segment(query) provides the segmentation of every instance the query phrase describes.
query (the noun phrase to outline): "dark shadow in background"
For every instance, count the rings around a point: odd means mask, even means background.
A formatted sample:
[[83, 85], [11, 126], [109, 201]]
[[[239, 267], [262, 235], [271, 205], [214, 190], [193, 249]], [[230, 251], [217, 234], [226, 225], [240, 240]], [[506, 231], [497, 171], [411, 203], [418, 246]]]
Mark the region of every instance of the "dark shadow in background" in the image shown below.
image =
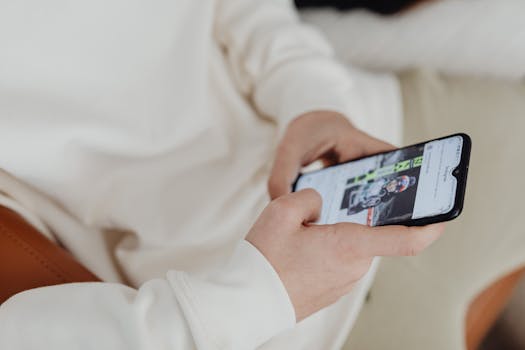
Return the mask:
[[298, 8], [319, 7], [331, 7], [340, 10], [365, 9], [369, 10], [373, 12], [385, 15], [397, 13], [407, 8], [416, 3], [421, 2], [421, 0], [295, 0], [295, 3]]

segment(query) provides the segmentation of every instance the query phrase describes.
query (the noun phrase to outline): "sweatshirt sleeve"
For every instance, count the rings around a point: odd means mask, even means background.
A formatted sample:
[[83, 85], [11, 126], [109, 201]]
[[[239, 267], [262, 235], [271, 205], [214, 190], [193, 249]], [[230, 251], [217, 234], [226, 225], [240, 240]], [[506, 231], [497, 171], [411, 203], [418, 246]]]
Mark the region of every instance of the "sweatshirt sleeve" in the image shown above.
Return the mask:
[[229, 62], [238, 87], [253, 104], [260, 114], [275, 120], [282, 129], [289, 121], [303, 113], [315, 110], [332, 110], [348, 115], [350, 111], [348, 102], [352, 93], [352, 79], [348, 70], [334, 58], [333, 50], [319, 32], [300, 22], [296, 11], [289, 0], [219, 0], [216, 19], [215, 32]]
[[40, 288], [17, 294], [0, 306], [0, 349], [72, 349], [81, 347], [87, 349], [254, 349], [278, 333], [294, 326], [295, 314], [287, 293], [276, 272], [258, 250], [246, 241], [242, 241], [227, 265], [205, 276], [196, 276], [178, 271], [168, 271], [167, 278], [148, 281], [137, 290], [119, 284], [109, 283], [79, 283]]

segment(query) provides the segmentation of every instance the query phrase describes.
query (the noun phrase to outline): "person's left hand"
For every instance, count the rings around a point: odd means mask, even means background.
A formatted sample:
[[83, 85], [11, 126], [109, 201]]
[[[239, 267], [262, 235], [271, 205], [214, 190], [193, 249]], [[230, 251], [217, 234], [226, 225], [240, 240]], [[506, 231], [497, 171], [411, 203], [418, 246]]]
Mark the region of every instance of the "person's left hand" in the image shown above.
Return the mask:
[[302, 115], [294, 119], [288, 126], [278, 148], [268, 184], [269, 193], [272, 199], [279, 197], [290, 192], [292, 184], [298, 175], [301, 168], [317, 160], [322, 160], [326, 166], [364, 156], [394, 149], [395, 147], [371, 136], [353, 126], [346, 117], [338, 113], [330, 111], [314, 111]]

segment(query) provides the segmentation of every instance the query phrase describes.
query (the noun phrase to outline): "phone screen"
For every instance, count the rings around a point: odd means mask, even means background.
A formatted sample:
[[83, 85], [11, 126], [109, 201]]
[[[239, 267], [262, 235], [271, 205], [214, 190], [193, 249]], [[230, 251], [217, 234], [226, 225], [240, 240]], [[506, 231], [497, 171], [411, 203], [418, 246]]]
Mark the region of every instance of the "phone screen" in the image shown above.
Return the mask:
[[322, 211], [318, 223], [327, 224], [342, 222], [351, 222], [375, 226], [406, 222], [412, 219], [416, 219], [448, 213], [453, 209], [456, 197], [457, 179], [452, 173], [462, 160], [463, 138], [458, 135], [449, 137], [372, 156], [303, 174], [296, 180], [295, 191], [307, 188], [313, 188], [321, 194], [323, 201]]

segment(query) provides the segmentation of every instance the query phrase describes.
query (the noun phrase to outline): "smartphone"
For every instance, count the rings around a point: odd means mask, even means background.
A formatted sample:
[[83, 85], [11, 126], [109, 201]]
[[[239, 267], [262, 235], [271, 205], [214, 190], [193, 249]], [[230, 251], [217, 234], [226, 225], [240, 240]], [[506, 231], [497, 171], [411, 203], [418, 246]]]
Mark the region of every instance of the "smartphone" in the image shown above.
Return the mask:
[[467, 134], [459, 133], [391, 151], [365, 157], [318, 170], [300, 174], [293, 185], [293, 191], [309, 188], [317, 190], [324, 200], [318, 224], [330, 224], [340, 222], [351, 222], [374, 226], [397, 224], [412, 226], [418, 226], [451, 220], [460, 215], [463, 206], [471, 147], [471, 139]]

